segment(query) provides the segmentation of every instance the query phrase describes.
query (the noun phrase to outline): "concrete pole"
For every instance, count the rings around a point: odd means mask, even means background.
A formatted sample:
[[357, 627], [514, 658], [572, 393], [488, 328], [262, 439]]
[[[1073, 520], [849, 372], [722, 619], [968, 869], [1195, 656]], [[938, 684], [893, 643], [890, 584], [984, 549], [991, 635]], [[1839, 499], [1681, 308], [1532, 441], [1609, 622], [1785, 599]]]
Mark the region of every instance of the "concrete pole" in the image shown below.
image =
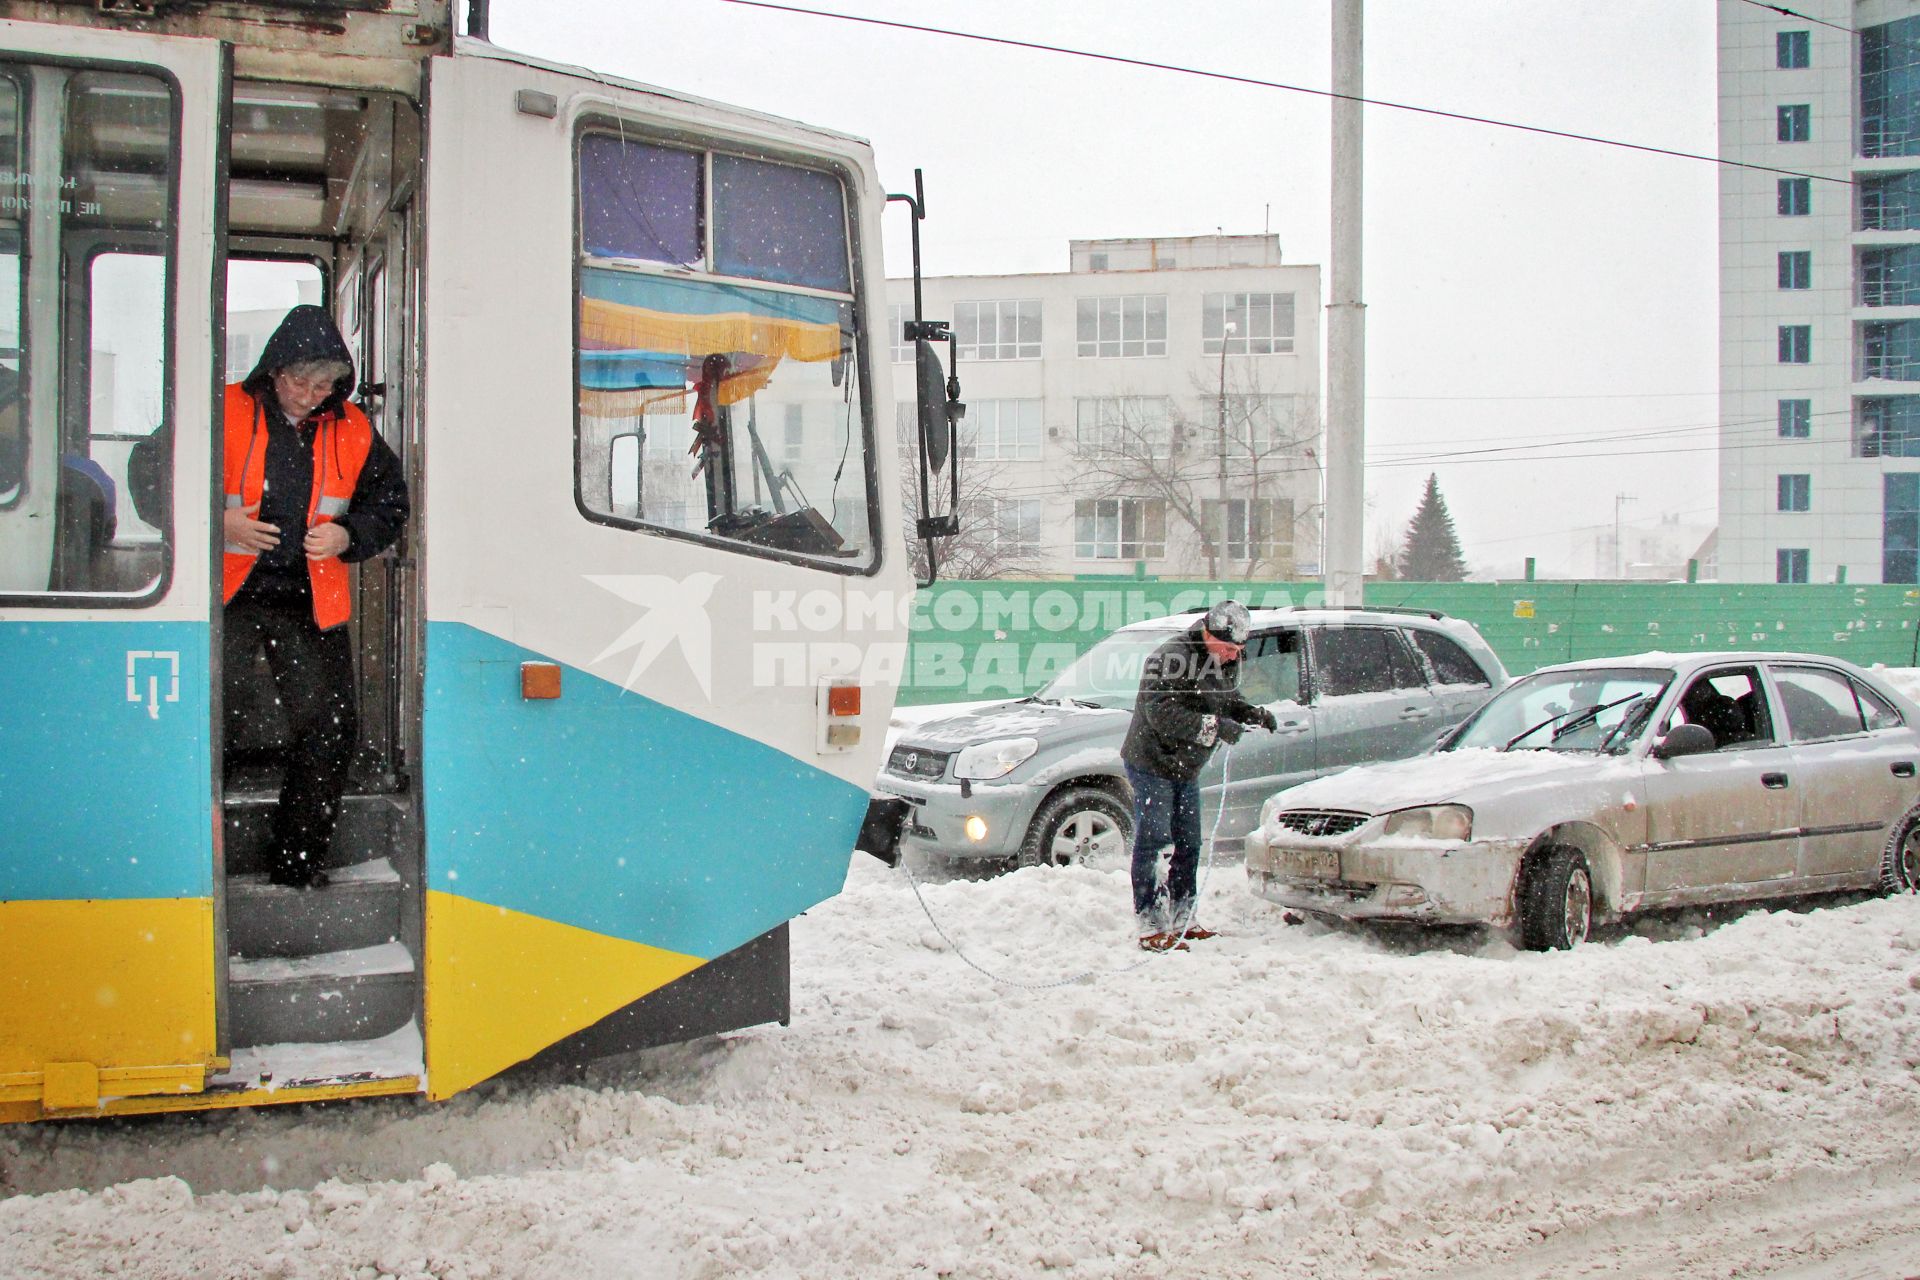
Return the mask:
[[1328, 316], [1326, 477], [1323, 567], [1327, 603], [1337, 605], [1362, 604], [1364, 573], [1364, 390], [1365, 316], [1362, 298], [1362, 205], [1363, 151], [1362, 104], [1363, 0], [1332, 0], [1332, 85], [1337, 97], [1332, 103], [1331, 232], [1330, 293]]

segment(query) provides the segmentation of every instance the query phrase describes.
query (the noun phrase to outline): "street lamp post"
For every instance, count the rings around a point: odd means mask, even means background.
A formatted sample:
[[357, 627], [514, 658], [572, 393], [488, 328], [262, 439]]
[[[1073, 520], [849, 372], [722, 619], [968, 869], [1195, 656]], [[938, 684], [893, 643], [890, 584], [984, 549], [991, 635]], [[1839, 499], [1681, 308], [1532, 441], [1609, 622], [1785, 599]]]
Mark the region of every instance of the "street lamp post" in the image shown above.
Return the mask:
[[1237, 323], [1228, 319], [1223, 325], [1217, 409], [1218, 463], [1218, 531], [1210, 541], [1213, 545], [1213, 553], [1210, 557], [1210, 576], [1219, 577], [1218, 564], [1225, 559], [1226, 531], [1228, 522], [1227, 453], [1227, 416], [1225, 380], [1226, 376], [1226, 359], [1230, 338], [1237, 330]]

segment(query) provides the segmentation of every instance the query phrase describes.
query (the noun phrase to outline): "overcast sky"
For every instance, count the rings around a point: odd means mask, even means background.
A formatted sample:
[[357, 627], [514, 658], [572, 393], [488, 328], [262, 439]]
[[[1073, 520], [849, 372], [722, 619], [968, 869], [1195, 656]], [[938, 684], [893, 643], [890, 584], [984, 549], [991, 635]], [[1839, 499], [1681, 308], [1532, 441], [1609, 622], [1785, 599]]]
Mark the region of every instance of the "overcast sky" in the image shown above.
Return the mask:
[[[1577, 529], [1612, 528], [1619, 493], [1630, 524], [1669, 515], [1704, 526], [1716, 520], [1716, 166], [1376, 108], [1366, 111], [1366, 252], [1369, 546], [1399, 537], [1430, 471], [1436, 472], [1472, 565], [1514, 572], [1528, 554], [1546, 571], [1568, 568]], [[1319, 97], [709, 0], [635, 6], [630, 0], [494, 0], [492, 38], [503, 46], [858, 134], [872, 140], [889, 190], [910, 190], [914, 167], [926, 170], [925, 267], [930, 274], [1065, 271], [1070, 238], [1278, 232], [1286, 261], [1327, 263], [1329, 106]], [[1371, 0], [1367, 5], [1367, 96], [1699, 153], [1715, 151], [1715, 0], [1476, 0], [1442, 7], [1427, 0]], [[1177, 9], [1161, 0], [979, 0], [958, 6], [882, 5], [868, 0], [803, 0], [809, 7], [941, 26], [1325, 89], [1330, 83], [1329, 0], [1213, 0]], [[887, 272], [908, 273], [904, 215], [892, 215]], [[1533, 444], [1525, 462], [1487, 451]]]

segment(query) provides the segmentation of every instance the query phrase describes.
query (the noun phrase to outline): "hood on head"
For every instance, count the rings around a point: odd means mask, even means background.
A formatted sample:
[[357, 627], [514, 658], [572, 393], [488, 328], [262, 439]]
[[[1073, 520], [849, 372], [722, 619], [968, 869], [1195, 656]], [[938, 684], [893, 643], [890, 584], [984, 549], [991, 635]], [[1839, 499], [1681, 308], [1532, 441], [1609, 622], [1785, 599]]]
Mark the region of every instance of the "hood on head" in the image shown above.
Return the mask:
[[291, 309], [268, 340], [255, 367], [243, 382], [241, 387], [263, 403], [271, 403], [271, 376], [279, 370], [308, 360], [321, 359], [343, 361], [348, 367], [348, 373], [336, 380], [333, 391], [314, 412], [318, 414], [336, 410], [345, 403], [355, 387], [352, 356], [337, 328], [323, 307], [304, 303]]

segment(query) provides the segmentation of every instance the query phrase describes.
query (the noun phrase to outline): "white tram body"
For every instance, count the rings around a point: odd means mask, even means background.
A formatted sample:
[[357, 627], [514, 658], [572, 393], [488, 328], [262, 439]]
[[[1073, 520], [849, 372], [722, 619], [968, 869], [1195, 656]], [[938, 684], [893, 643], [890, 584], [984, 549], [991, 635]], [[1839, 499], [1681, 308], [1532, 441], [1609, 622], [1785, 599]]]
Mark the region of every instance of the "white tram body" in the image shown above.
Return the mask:
[[[886, 195], [861, 140], [525, 57], [452, 32], [445, 0], [185, 4], [0, 3], [0, 439], [0, 1119], [113, 1114], [374, 1094], [447, 1096], [529, 1058], [592, 1055], [788, 1016], [786, 921], [837, 891], [861, 827], [904, 654], [910, 594], [879, 232]], [[258, 860], [284, 738], [268, 687], [220, 669], [221, 387], [245, 376], [262, 302], [301, 292], [329, 308], [354, 351], [361, 403], [408, 473], [413, 514], [397, 549], [356, 567], [353, 629], [363, 730], [327, 887], [307, 892], [266, 884]]]

